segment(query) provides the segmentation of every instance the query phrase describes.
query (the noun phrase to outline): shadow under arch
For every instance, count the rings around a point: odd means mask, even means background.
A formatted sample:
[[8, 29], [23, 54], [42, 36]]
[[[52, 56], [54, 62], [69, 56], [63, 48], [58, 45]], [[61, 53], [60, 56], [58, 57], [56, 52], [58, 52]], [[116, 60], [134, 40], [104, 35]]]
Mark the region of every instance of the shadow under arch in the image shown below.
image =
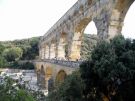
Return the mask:
[[41, 65], [41, 74], [44, 75], [45, 75], [45, 72], [44, 67], [45, 66]]
[[45, 74], [44, 67], [45, 66], [41, 65], [40, 69], [37, 70], [37, 82], [40, 87], [43, 88], [45, 87]]
[[57, 74], [56, 76], [55, 85], [58, 86], [59, 85], [64, 81], [67, 76], [66, 72], [64, 70], [60, 70]]

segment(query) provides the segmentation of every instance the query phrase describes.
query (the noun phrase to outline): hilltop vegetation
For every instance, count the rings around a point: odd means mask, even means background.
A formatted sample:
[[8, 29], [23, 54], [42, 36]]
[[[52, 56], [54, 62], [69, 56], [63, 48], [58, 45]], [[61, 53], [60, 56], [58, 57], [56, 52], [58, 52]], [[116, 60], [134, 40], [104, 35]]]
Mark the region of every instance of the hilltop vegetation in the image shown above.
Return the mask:
[[33, 37], [33, 38], [18, 40], [10, 41], [6, 41], [0, 42], [0, 46], [1, 44], [3, 51], [6, 47], [6, 49], [19, 48], [22, 50], [22, 56], [19, 58], [22, 60], [29, 60], [37, 58], [35, 57], [38, 56], [38, 44], [40, 37]]
[[83, 35], [83, 39], [81, 47], [81, 59], [83, 60], [87, 60], [95, 46], [96, 46], [98, 39], [97, 35], [85, 34]]
[[[7, 63], [9, 62], [16, 65], [16, 66], [20, 66], [17, 63], [17, 61], [22, 60], [30, 60], [37, 59], [39, 54], [38, 54], [39, 52], [38, 45], [40, 38], [41, 37], [33, 37], [33, 38], [18, 40], [10, 41], [6, 41], [0, 42], [0, 67], [6, 67], [10, 64]], [[98, 39], [96, 35], [84, 34], [82, 43], [81, 54], [83, 60], [86, 60], [91, 52], [95, 46], [97, 42]]]
[[40, 37], [34, 37], [32, 38], [19, 40], [9, 41], [0, 42], [0, 67], [4, 67], [11, 66], [11, 64], [13, 64], [20, 60], [32, 60], [37, 58], [39, 49], [38, 50], [38, 45]]

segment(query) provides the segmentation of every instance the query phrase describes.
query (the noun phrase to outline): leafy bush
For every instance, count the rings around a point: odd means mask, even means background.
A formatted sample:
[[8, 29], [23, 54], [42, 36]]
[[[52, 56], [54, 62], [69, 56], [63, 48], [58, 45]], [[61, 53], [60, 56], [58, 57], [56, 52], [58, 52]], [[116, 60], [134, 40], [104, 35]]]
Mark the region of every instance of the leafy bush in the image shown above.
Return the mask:
[[8, 63], [5, 58], [0, 55], [0, 68], [4, 68], [8, 67], [9, 64]]
[[0, 101], [36, 101], [31, 94], [22, 88], [19, 88], [19, 85], [16, 85], [16, 84], [13, 80], [9, 78], [5, 78], [4, 81], [4, 83], [2, 84], [0, 84]]
[[18, 47], [13, 47], [11, 48], [6, 49], [3, 51], [3, 55], [8, 62], [12, 62], [18, 60], [19, 60], [22, 55], [22, 49]]
[[89, 52], [88, 60], [83, 62], [80, 66], [80, 70], [81, 76], [79, 75], [74, 74], [74, 73], [68, 76], [62, 84], [52, 92], [49, 94], [48, 101], [99, 101], [135, 101], [135, 95], [134, 97], [135, 91], [135, 44], [135, 40], [124, 39], [124, 37], [122, 36], [118, 36], [109, 42], [105, 41], [103, 41], [99, 42], [92, 52]]
[[82, 101], [82, 89], [83, 85], [82, 81], [80, 77], [80, 73], [78, 72], [74, 72], [74, 73], [66, 77], [65, 81], [60, 85], [59, 86], [59, 87], [54, 90], [55, 91], [49, 92], [49, 95], [47, 101]]
[[33, 63], [29, 62], [20, 63], [19, 61], [15, 61], [11, 63], [10, 64], [10, 68], [19, 69], [29, 69], [27, 70], [34, 69], [35, 68]]
[[131, 101], [135, 101], [135, 95], [134, 97], [135, 91], [135, 47], [135, 41], [132, 41], [128, 39], [124, 39], [124, 37], [122, 36], [118, 36], [109, 42], [103, 41], [97, 44], [97, 45], [93, 51], [91, 57], [89, 57], [88, 61], [85, 62], [81, 64], [80, 68], [81, 74], [81, 76], [85, 84], [84, 94], [85, 96], [86, 101]]
[[22, 69], [34, 69], [34, 64], [30, 62], [25, 62], [27, 63], [23, 63], [20, 67]]

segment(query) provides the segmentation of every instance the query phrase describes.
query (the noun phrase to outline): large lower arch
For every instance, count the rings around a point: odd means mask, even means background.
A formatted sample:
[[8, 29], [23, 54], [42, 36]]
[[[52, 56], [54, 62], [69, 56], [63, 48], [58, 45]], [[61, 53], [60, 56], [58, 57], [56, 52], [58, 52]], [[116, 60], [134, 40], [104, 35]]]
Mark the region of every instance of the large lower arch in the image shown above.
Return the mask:
[[56, 78], [55, 82], [56, 86], [62, 83], [65, 79], [67, 75], [65, 71], [64, 70], [60, 70], [56, 76]]

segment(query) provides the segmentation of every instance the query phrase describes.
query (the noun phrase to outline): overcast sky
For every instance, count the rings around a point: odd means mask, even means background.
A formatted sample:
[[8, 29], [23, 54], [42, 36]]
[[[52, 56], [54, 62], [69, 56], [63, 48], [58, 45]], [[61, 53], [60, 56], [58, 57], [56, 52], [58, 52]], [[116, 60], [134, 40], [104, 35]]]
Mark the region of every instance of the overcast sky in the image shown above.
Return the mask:
[[[63, 14], [78, 0], [0, 0], [0, 41], [7, 40], [11, 40], [18, 39], [27, 38], [31, 37], [44, 35], [49, 29], [59, 18], [63, 16]], [[124, 36], [128, 37], [135, 38], [135, 10], [135, 4], [133, 4], [128, 13], [125, 21], [125, 25], [122, 32], [124, 33]], [[93, 27], [93, 24], [89, 24], [89, 28], [88, 26], [85, 31], [85, 33], [96, 33], [96, 28]], [[95, 30], [90, 30], [90, 29], [94, 29]], [[91, 25], [92, 28], [90, 28]]]

